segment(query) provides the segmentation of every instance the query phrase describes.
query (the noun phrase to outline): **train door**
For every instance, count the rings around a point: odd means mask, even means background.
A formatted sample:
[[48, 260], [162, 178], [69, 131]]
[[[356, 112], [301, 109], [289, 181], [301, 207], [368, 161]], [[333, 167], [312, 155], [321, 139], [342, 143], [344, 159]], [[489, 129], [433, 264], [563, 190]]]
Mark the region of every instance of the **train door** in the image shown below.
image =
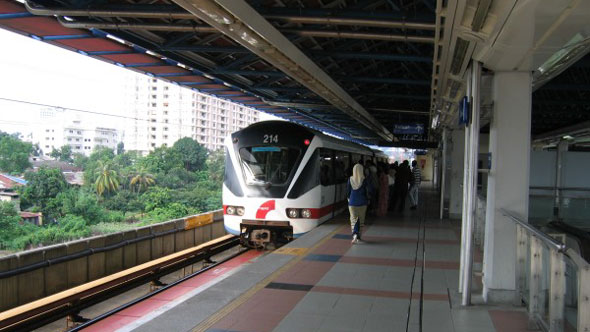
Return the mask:
[[350, 175], [348, 170], [352, 168], [351, 163], [351, 157], [349, 153], [340, 151], [335, 152], [335, 161], [334, 163], [336, 188], [335, 197], [335, 210], [341, 211], [346, 205], [346, 196], [347, 180]]
[[322, 190], [321, 191], [321, 207], [325, 208], [333, 205], [335, 201], [334, 182], [334, 158], [332, 150], [322, 148], [320, 151], [320, 181]]

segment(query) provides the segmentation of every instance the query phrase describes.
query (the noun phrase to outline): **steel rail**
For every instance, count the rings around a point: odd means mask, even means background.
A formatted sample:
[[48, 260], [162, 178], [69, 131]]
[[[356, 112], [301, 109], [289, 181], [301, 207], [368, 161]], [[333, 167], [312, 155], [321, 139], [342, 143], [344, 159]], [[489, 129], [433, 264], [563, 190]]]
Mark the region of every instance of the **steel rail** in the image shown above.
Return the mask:
[[75, 314], [86, 308], [151, 281], [156, 280], [163, 276], [210, 257], [238, 244], [240, 239], [230, 234], [189, 249], [184, 250], [93, 281], [27, 304], [0, 313], [0, 331], [28, 331], [38, 328], [68, 315]]
[[118, 307], [108, 311], [80, 325], [68, 330], [67, 332], [75, 332], [80, 331], [98, 322], [123, 310], [143, 301], [175, 286], [187, 280], [199, 275], [228, 261], [243, 254], [244, 253], [252, 249], [246, 249], [238, 252], [217, 262], [199, 270], [171, 283], [131, 301], [124, 304]]

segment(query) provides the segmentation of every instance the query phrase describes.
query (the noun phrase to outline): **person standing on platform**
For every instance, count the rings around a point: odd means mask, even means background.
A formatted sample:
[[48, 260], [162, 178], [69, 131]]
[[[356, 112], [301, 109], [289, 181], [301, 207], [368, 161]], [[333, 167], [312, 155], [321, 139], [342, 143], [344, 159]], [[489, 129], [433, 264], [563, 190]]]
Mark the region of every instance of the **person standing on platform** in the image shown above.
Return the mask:
[[385, 216], [388, 210], [389, 192], [389, 184], [388, 165], [384, 163], [379, 165], [379, 193], [377, 209], [376, 215], [379, 217]]
[[397, 161], [390, 165], [389, 174], [389, 199], [388, 210], [391, 211], [393, 210], [393, 206], [395, 193], [394, 187], [396, 174], [398, 167], [398, 163]]
[[415, 160], [413, 161], [412, 162], [412, 178], [411, 185], [409, 191], [409, 195], [410, 201], [412, 205], [410, 209], [414, 211], [417, 207], [418, 203], [419, 189], [421, 181], [421, 172], [420, 167], [417, 166], [417, 161]]
[[395, 191], [392, 208], [394, 209], [399, 202], [399, 207], [398, 211], [402, 213], [405, 207], [405, 202], [408, 190], [408, 185], [411, 177], [411, 173], [408, 160], [404, 160], [402, 164], [399, 165], [396, 175], [394, 190]]
[[352, 234], [352, 243], [358, 243], [361, 239], [361, 231], [364, 225], [367, 208], [369, 202], [368, 185], [367, 180], [364, 175], [362, 164], [356, 164], [353, 169], [353, 173], [347, 184], [347, 195], [350, 215], [350, 219]]

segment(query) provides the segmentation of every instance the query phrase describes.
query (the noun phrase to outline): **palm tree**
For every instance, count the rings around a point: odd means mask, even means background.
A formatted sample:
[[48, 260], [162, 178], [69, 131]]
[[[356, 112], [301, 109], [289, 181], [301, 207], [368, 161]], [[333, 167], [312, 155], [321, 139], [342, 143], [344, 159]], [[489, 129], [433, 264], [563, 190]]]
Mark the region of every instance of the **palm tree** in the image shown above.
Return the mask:
[[96, 190], [99, 196], [102, 196], [104, 192], [113, 192], [119, 189], [119, 184], [118, 175], [116, 171], [112, 169], [112, 164], [109, 162], [98, 161], [99, 164], [96, 170], [98, 174], [98, 176], [95, 182]]
[[145, 190], [150, 186], [154, 185], [155, 183], [155, 179], [153, 175], [148, 173], [145, 169], [146, 168], [140, 167], [130, 181], [130, 187], [135, 188], [133, 187], [137, 188], [137, 192], [140, 192]]

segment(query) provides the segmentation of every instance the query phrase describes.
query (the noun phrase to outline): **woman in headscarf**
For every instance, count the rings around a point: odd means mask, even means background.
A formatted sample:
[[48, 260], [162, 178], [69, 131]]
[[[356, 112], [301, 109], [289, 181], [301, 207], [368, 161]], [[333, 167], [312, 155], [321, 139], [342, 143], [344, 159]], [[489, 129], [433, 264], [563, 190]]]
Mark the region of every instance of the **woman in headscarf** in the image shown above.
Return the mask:
[[347, 193], [350, 216], [352, 235], [352, 243], [357, 243], [360, 241], [361, 233], [361, 229], [364, 225], [366, 212], [369, 201], [368, 188], [368, 184], [363, 171], [363, 166], [360, 164], [356, 164], [353, 169], [353, 173], [347, 184]]

